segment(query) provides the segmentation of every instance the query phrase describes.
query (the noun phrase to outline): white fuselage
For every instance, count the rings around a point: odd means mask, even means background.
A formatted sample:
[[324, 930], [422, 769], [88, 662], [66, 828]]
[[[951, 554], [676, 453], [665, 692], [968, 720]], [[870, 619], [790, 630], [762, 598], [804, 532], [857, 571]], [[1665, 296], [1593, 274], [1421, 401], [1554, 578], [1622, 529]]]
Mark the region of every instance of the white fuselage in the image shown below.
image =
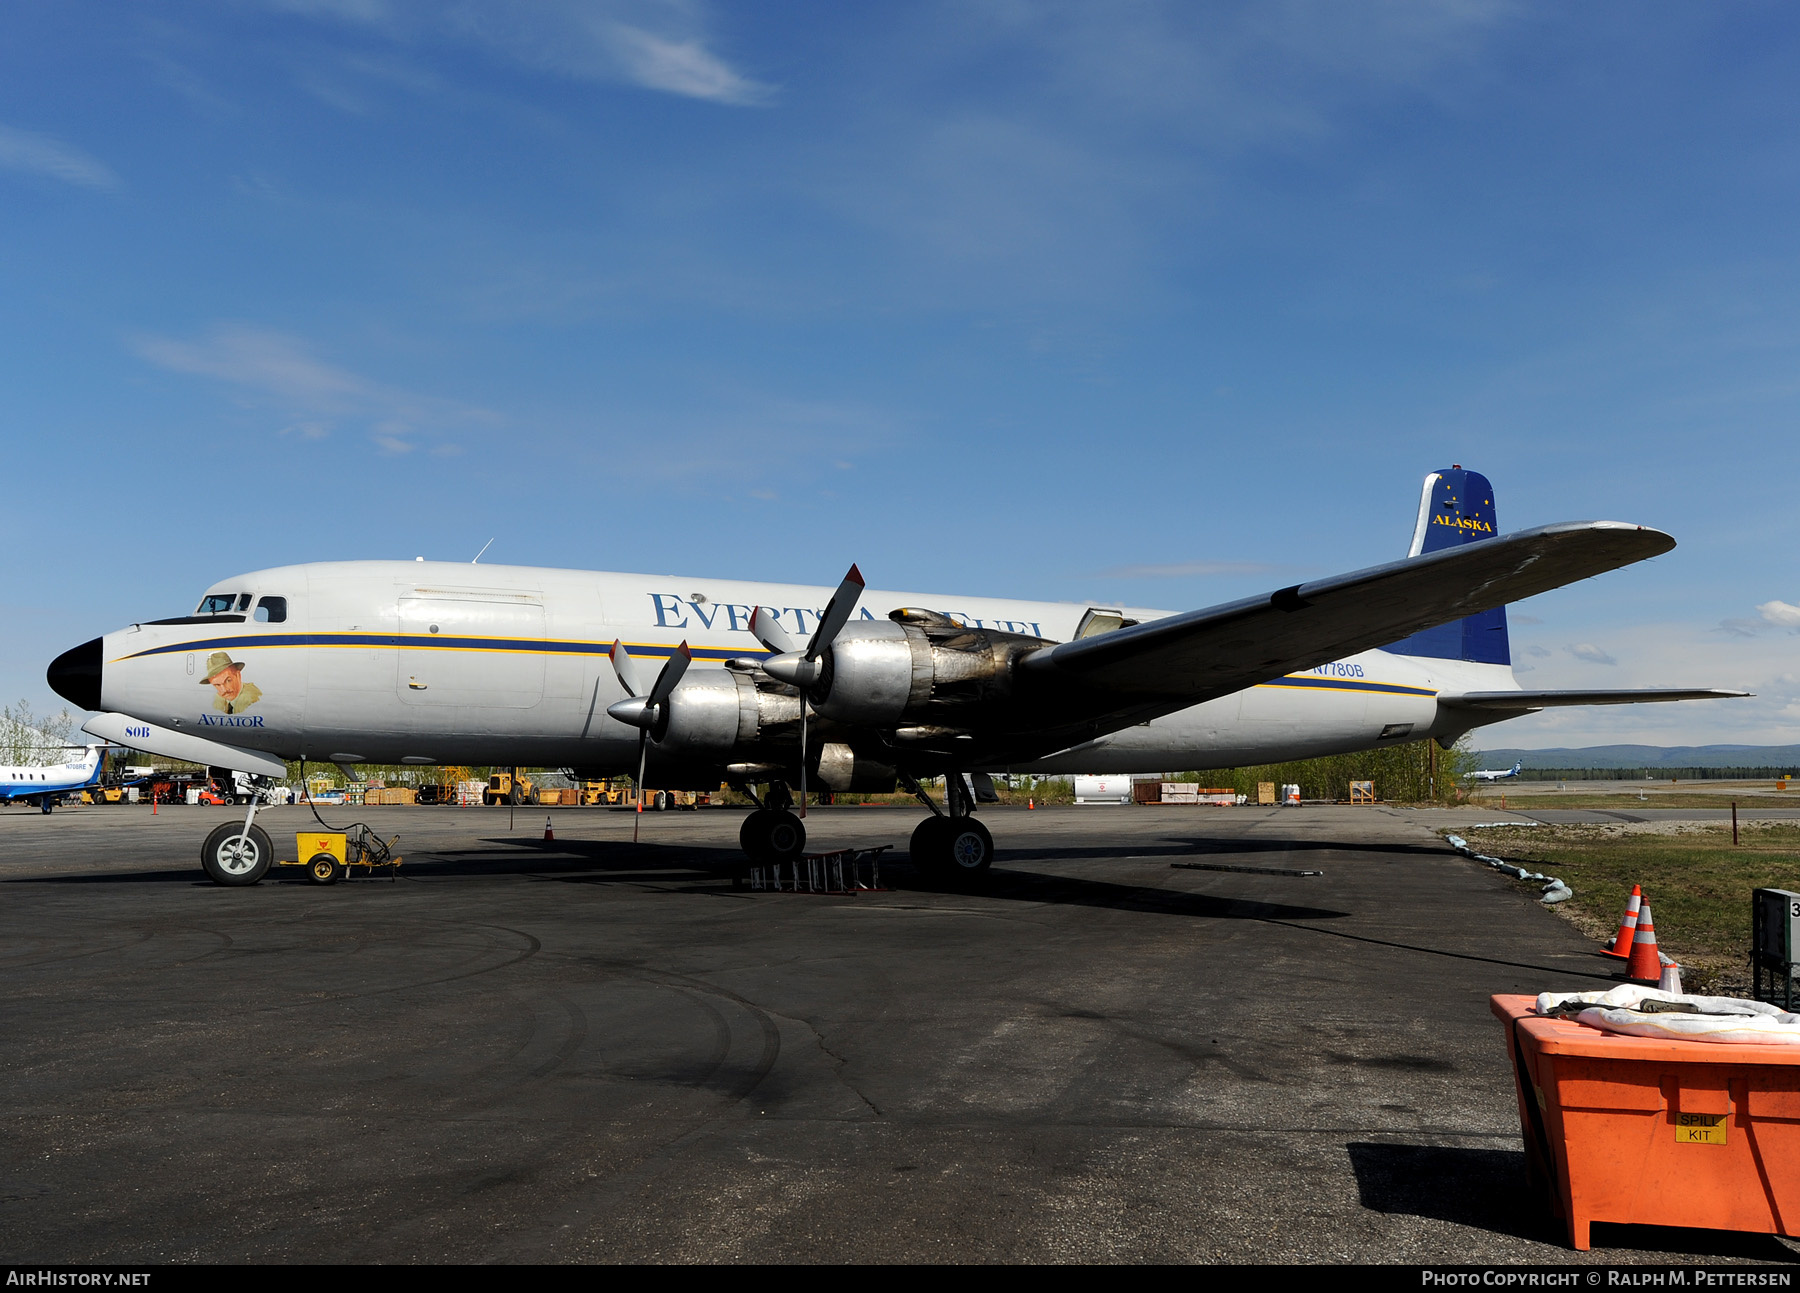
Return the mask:
[[101, 754], [98, 747], [91, 747], [82, 759], [56, 765], [0, 767], [0, 799], [12, 799], [67, 792], [87, 786], [97, 780]]
[[[757, 604], [774, 609], [786, 631], [803, 642], [817, 624], [831, 589], [698, 578], [424, 562], [356, 562], [277, 567], [220, 582], [209, 593], [237, 594], [246, 611], [240, 623], [218, 616], [181, 623], [135, 625], [103, 638], [102, 708], [195, 736], [284, 758], [636, 769], [639, 732], [607, 716], [607, 706], [625, 697], [606, 651], [617, 638], [652, 672], [682, 640], [691, 644], [695, 669], [768, 654], [747, 627]], [[1517, 688], [1509, 667], [1402, 656], [1375, 650], [1338, 660], [1098, 738], [1012, 770], [1099, 773], [1220, 767], [1316, 756], [1468, 729], [1470, 713], [1440, 710], [1437, 693]], [[869, 590], [859, 600], [859, 618], [881, 618], [899, 606], [937, 610], [971, 625], [1062, 641], [1073, 636], [1088, 606]], [[254, 607], [265, 597], [285, 600], [280, 622], [257, 622]], [[1130, 619], [1151, 620], [1170, 612], [1114, 607]]]

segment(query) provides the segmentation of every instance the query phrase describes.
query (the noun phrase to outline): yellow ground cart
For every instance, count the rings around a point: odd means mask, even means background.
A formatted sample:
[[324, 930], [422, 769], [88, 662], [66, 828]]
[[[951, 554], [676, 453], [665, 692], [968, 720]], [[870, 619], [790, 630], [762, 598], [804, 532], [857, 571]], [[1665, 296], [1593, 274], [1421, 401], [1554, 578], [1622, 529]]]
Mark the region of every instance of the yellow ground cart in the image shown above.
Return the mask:
[[391, 880], [395, 878], [403, 859], [392, 851], [398, 836], [383, 843], [368, 827], [358, 824], [343, 832], [317, 831], [301, 832], [296, 835], [297, 860], [280, 860], [278, 866], [305, 866], [309, 881], [318, 884], [331, 884], [346, 876], [355, 867], [364, 867], [371, 876], [379, 868], [387, 868]]

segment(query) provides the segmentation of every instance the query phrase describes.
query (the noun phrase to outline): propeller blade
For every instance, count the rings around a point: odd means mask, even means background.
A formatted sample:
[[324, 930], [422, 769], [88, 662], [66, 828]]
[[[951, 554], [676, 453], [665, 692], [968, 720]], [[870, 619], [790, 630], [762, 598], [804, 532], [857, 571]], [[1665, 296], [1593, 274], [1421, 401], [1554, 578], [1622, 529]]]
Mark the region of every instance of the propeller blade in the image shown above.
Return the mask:
[[654, 708], [660, 708], [668, 699], [691, 664], [692, 653], [685, 639], [671, 655], [658, 676], [649, 696], [649, 705]]
[[636, 662], [620, 640], [616, 640], [608, 652], [618, 681], [629, 697], [640, 697], [645, 693], [636, 666]]
[[832, 642], [850, 618], [866, 584], [854, 563], [828, 604], [805, 650], [805, 660], [814, 662]]
[[647, 728], [640, 731], [639, 745], [640, 749], [640, 762], [635, 784], [637, 803], [634, 815], [634, 832], [633, 837], [634, 845], [638, 841], [644, 797], [643, 783], [647, 764], [647, 751], [649, 735]]
[[787, 654], [798, 650], [799, 646], [780, 624], [777, 614], [765, 607], [757, 606], [753, 612], [750, 627], [753, 636], [769, 650], [777, 654]]
[[806, 818], [807, 794], [807, 769], [806, 764], [808, 704], [804, 692], [800, 696], [800, 771], [799, 782], [800, 796], [798, 817]]

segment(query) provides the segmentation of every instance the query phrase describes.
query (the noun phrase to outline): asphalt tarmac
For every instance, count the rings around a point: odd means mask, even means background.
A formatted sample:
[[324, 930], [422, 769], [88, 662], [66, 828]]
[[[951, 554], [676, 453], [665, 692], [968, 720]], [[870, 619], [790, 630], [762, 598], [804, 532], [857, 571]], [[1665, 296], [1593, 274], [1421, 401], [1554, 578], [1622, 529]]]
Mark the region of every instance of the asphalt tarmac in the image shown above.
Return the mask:
[[[1450, 853], [1433, 831], [1484, 817], [1375, 808], [1067, 808], [984, 812], [1000, 846], [991, 883], [974, 894], [926, 888], [903, 855], [915, 811], [842, 808], [812, 812], [812, 847], [893, 842], [887, 892], [837, 898], [735, 889], [737, 811], [645, 814], [634, 846], [632, 815], [594, 809], [324, 809], [401, 836], [401, 877], [311, 886], [294, 869], [247, 890], [213, 887], [198, 869], [199, 842], [229, 809], [106, 806], [0, 812], [0, 1000], [5, 1022], [0, 1257], [12, 1262], [1177, 1261], [1556, 1263], [1795, 1261], [1800, 1246], [1765, 1236], [1596, 1224], [1592, 1252], [1574, 1254], [1525, 1185], [1514, 1086], [1489, 994], [1604, 986], [1614, 971], [1577, 932], [1491, 870]], [[311, 815], [284, 807], [259, 814], [286, 857]]]

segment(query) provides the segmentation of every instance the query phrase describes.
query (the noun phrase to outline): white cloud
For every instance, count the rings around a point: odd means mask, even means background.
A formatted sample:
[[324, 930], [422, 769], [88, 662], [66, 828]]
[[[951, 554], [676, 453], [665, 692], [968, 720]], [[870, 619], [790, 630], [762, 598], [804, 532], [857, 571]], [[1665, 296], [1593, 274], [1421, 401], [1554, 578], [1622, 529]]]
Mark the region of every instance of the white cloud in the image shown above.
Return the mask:
[[1566, 646], [1565, 650], [1571, 655], [1584, 661], [1612, 666], [1617, 664], [1617, 660], [1600, 647], [1590, 643], [1580, 643]]
[[[510, 60], [560, 75], [599, 81], [611, 81], [720, 104], [747, 105], [768, 101], [774, 88], [742, 74], [709, 47], [703, 8], [692, 0], [491, 0], [483, 4], [422, 0], [266, 0], [272, 7], [318, 20], [353, 24], [406, 44], [445, 36], [475, 44]], [[338, 86], [320, 82], [307, 87], [337, 105], [361, 112], [361, 100]]]
[[51, 137], [0, 125], [0, 167], [45, 176], [78, 186], [96, 189], [111, 189], [120, 186], [119, 178], [102, 163], [76, 148]]
[[[1631, 642], [1631, 654], [1603, 674], [1605, 685], [1626, 688], [1681, 687], [1722, 687], [1755, 693], [1749, 698], [1550, 709], [1481, 729], [1475, 738], [1478, 745], [1531, 748], [1612, 744], [1699, 745], [1722, 743], [1781, 745], [1800, 743], [1800, 680], [1792, 638], [1771, 631], [1753, 638], [1728, 637], [1705, 623], [1614, 621], [1604, 625], [1606, 638]], [[1529, 685], [1549, 689], [1590, 687], [1599, 683], [1594, 665], [1560, 649], [1541, 662]]]
[[1800, 631], [1800, 607], [1776, 599], [1759, 605], [1756, 609], [1763, 620], [1770, 624]]
[[741, 105], [761, 102], [769, 96], [770, 89], [735, 72], [695, 40], [671, 40], [620, 22], [597, 36], [602, 47], [609, 49], [630, 80], [645, 87], [716, 102]]
[[388, 452], [406, 452], [415, 446], [408, 437], [474, 422], [492, 423], [498, 420], [493, 413], [437, 397], [426, 396], [378, 382], [318, 358], [304, 341], [283, 333], [242, 325], [223, 325], [197, 341], [150, 335], [130, 339], [131, 349], [142, 358], [169, 371], [214, 379], [237, 389], [255, 403], [273, 404], [292, 420], [277, 433], [314, 441], [328, 436], [336, 420], [350, 420], [365, 424], [376, 443]]

